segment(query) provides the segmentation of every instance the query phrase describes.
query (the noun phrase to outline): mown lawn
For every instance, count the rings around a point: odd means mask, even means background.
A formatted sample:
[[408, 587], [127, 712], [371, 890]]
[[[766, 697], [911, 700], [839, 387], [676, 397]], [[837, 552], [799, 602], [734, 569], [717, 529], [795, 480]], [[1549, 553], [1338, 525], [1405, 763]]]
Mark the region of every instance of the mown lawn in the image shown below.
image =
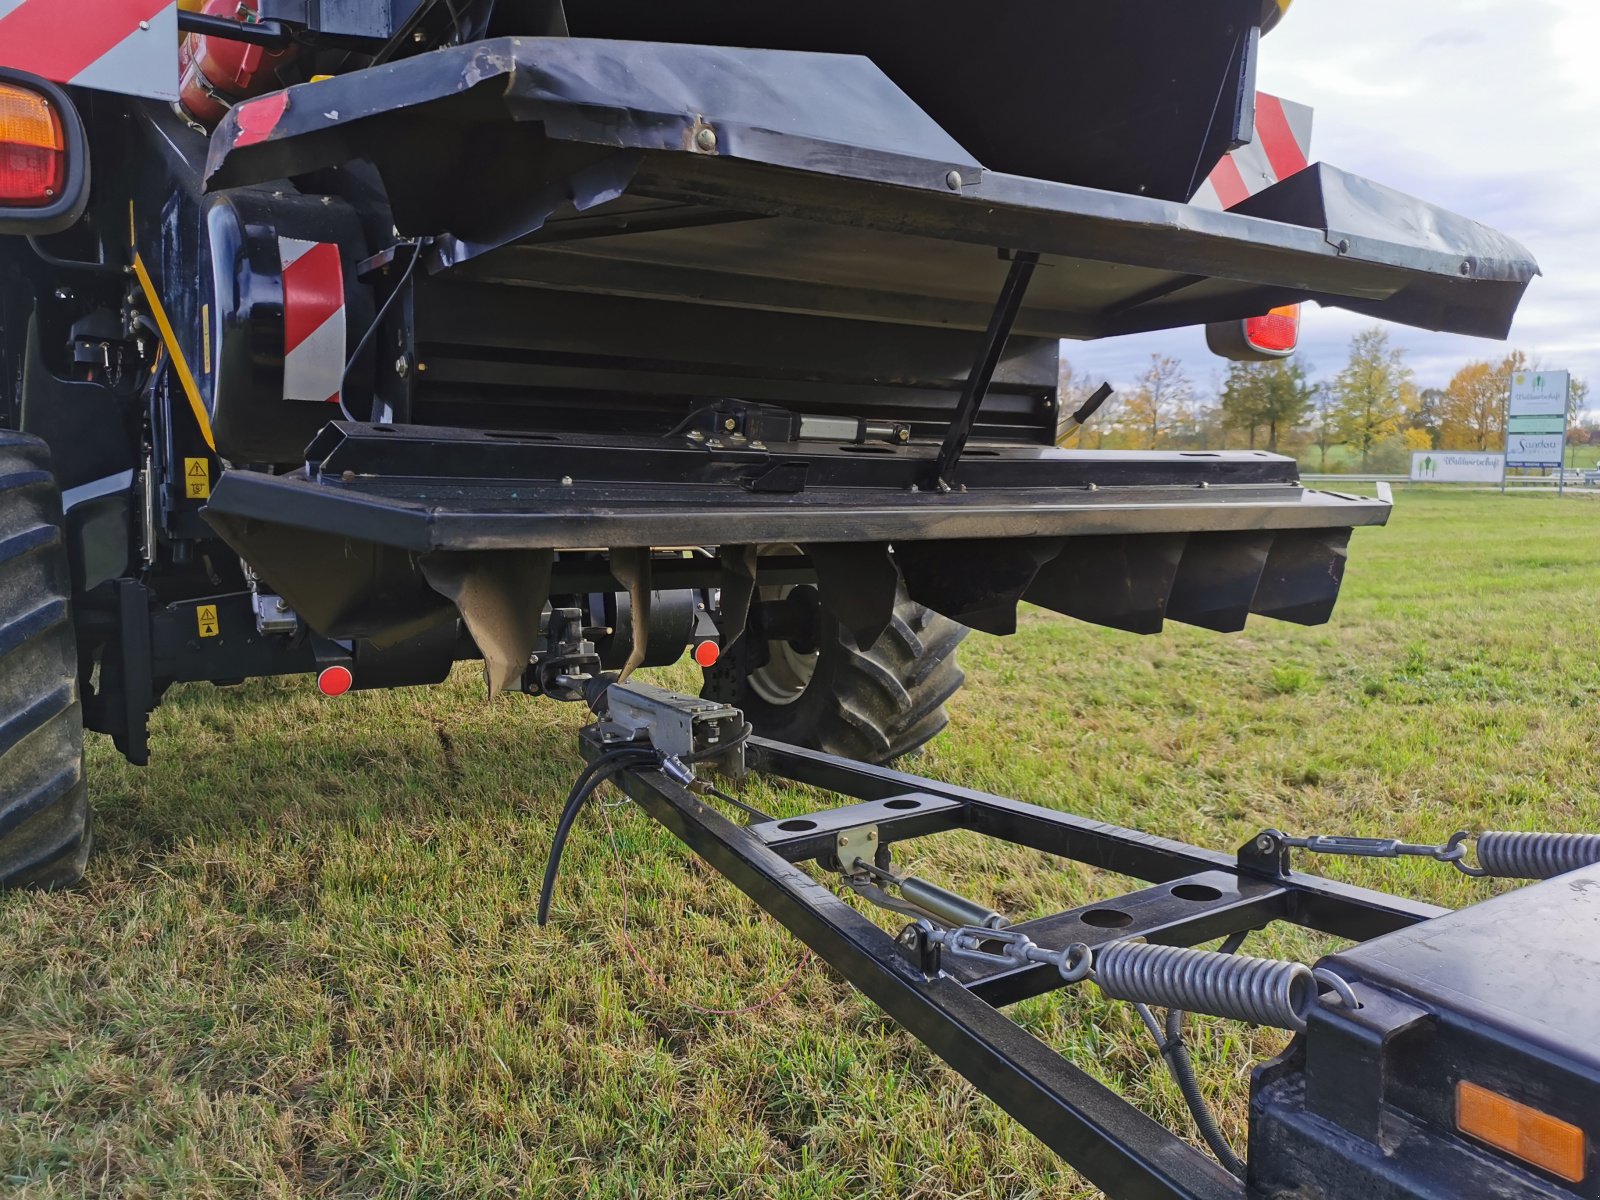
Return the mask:
[[[799, 961], [794, 941], [635, 811], [594, 809], [574, 833], [551, 927], [534, 926], [535, 890], [555, 812], [575, 767], [576, 709], [512, 699], [487, 708], [472, 669], [438, 689], [321, 700], [307, 680], [180, 690], [155, 717], [154, 766], [132, 770], [96, 738], [91, 761], [101, 847], [82, 891], [0, 897], [0, 1195], [11, 1197], [348, 1196], [1088, 1196], [1096, 1193], [816, 961], [802, 965], [792, 988], [753, 1013], [708, 1017], [690, 1006], [736, 1008], [769, 998]], [[1436, 839], [1459, 826], [1600, 828], [1600, 499], [1402, 490], [1392, 526], [1357, 535], [1344, 599], [1332, 625], [1314, 630], [1262, 622], [1234, 638], [1178, 627], [1144, 640], [1030, 612], [1016, 638], [968, 640], [969, 685], [918, 771], [1226, 849], [1265, 826]], [[1133, 1013], [1087, 990], [1019, 1005], [1018, 1019], [1160, 1117], [1187, 1129], [1184, 1112]], [[1116, 893], [1118, 880], [949, 835], [917, 845], [915, 868], [1024, 916]], [[1238, 1142], [1250, 1063], [1282, 1045], [1282, 1035], [1199, 1021], [1196, 1056]], [[1433, 865], [1334, 863], [1329, 872], [1459, 905], [1481, 888]], [[1318, 946], [1295, 934], [1255, 938], [1254, 952], [1315, 956]], [[760, 802], [791, 812], [809, 803], [755, 786]], [[635, 966], [628, 940], [649, 958], [659, 984]]]

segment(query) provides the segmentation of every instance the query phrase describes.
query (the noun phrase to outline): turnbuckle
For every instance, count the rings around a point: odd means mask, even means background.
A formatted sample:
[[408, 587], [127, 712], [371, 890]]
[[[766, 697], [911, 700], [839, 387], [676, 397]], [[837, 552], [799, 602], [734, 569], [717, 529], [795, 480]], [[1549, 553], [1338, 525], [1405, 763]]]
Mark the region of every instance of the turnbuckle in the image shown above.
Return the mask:
[[937, 974], [939, 953], [1001, 967], [1040, 964], [1054, 966], [1065, 983], [1075, 983], [1089, 978], [1095, 958], [1090, 947], [1082, 943], [1073, 943], [1058, 951], [1048, 950], [1018, 931], [965, 925], [942, 930], [927, 919], [919, 919], [904, 928], [899, 936], [899, 944], [919, 955], [924, 974]]
[[[1257, 836], [1245, 849], [1266, 858], [1292, 847], [1315, 853], [1377, 858], [1422, 857], [1448, 863], [1464, 874], [1475, 877], [1543, 879], [1600, 864], [1600, 834], [1576, 834], [1512, 831], [1455, 832], [1443, 845], [1415, 844], [1392, 839], [1321, 835], [1299, 838], [1270, 829]], [[1466, 843], [1475, 838], [1476, 865], [1468, 864]]]
[[1340, 835], [1319, 835], [1296, 837], [1275, 829], [1268, 829], [1256, 837], [1254, 847], [1261, 854], [1272, 854], [1284, 848], [1295, 848], [1318, 854], [1390, 859], [1405, 857], [1421, 857], [1452, 864], [1464, 873], [1475, 875], [1483, 872], [1466, 864], [1466, 843], [1472, 836], [1471, 831], [1457, 831], [1444, 844], [1408, 843], [1395, 838], [1360, 837]]

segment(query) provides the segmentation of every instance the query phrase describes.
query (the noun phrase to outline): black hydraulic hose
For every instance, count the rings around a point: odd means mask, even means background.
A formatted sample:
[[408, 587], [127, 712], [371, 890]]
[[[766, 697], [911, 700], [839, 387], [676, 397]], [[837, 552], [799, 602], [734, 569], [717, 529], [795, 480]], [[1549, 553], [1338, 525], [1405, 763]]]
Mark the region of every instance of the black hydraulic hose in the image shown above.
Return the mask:
[[423, 251], [423, 242], [419, 239], [413, 243], [413, 253], [395, 287], [384, 301], [348, 359], [342, 375], [339, 402], [343, 414], [348, 421], [355, 421], [344, 400], [344, 386], [357, 362], [398, 296], [409, 282]]
[[1225, 1170], [1240, 1178], [1244, 1177], [1245, 1165], [1233, 1151], [1200, 1089], [1187, 1048], [1183, 1040], [1183, 1023], [1185, 1015], [1182, 1010], [1168, 1010], [1166, 1021], [1166, 1036], [1160, 1047], [1161, 1053], [1203, 1139]]
[[[1245, 1175], [1246, 1165], [1233, 1150], [1200, 1089], [1183, 1036], [1185, 1012], [1172, 1008], [1166, 1014], [1165, 1037], [1158, 1042], [1159, 1049], [1203, 1139], [1225, 1170], [1242, 1179]], [[1249, 932], [1242, 931], [1231, 935], [1218, 948], [1218, 953], [1231, 954], [1238, 952]]]
[[614, 774], [628, 768], [655, 764], [659, 761], [655, 752], [637, 749], [624, 749], [610, 752], [596, 759], [580, 776], [569, 793], [554, 836], [542, 884], [537, 911], [537, 923], [541, 926], [547, 924], [549, 910], [564, 848], [572, 826], [583, 806], [590, 796]]

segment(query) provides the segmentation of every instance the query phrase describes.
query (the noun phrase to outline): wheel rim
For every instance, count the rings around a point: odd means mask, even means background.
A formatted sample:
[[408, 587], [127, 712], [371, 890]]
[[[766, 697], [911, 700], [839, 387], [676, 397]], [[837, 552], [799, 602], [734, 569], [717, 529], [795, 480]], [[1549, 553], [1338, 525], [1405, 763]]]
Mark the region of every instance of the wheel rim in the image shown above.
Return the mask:
[[[812, 681], [816, 670], [820, 652], [815, 650], [808, 652], [797, 651], [789, 641], [768, 640], [768, 662], [748, 674], [747, 683], [751, 691], [769, 706], [780, 707], [790, 705], [798, 701]], [[756, 597], [763, 602], [783, 601], [794, 589], [794, 585], [778, 585], [758, 588]], [[769, 545], [758, 548], [758, 554], [799, 554], [798, 547], [791, 545]]]

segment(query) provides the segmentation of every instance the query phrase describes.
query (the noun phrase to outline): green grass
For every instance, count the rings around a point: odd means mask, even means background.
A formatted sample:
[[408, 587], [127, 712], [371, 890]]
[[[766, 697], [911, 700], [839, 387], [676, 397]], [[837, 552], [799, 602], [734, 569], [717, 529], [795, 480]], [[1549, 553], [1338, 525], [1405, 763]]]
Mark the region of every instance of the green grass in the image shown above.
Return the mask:
[[[440, 688], [322, 700], [307, 681], [178, 689], [154, 719], [154, 766], [130, 769], [98, 738], [90, 754], [102, 845], [82, 891], [0, 897], [0, 1194], [10, 1197], [351, 1196], [782, 1196], [1075, 1197], [1095, 1194], [985, 1099], [814, 960], [786, 993], [753, 1014], [707, 1017], [689, 1005], [731, 1009], [768, 997], [796, 967], [796, 943], [633, 809], [614, 810], [615, 857], [598, 808], [575, 831], [550, 928], [533, 925], [535, 891], [557, 805], [573, 773], [577, 709], [512, 699], [488, 708], [470, 668]], [[1596, 703], [1600, 700], [1600, 499], [1401, 489], [1393, 525], [1356, 535], [1344, 599], [1332, 625], [1308, 629], [1260, 621], [1233, 638], [1180, 627], [1144, 640], [1029, 611], [1014, 639], [971, 638], [951, 728], [914, 768], [934, 776], [1226, 849], [1263, 827], [1438, 839], [1458, 826], [1598, 828]], [[1163, 1120], [1189, 1125], [1132, 1012], [1086, 990], [1023, 1003], [1016, 1018]], [[1117, 893], [1121, 880], [950, 834], [916, 845], [911, 866], [1024, 916]], [[1282, 1034], [1197, 1021], [1196, 1059], [1238, 1143], [1251, 1062], [1281, 1047]], [[1484, 889], [1435, 865], [1328, 862], [1329, 873], [1459, 905]], [[1256, 952], [1315, 956], [1319, 944], [1294, 932], [1255, 938]], [[810, 802], [754, 785], [762, 803], [802, 812]], [[634, 966], [630, 938], [663, 983]]]

